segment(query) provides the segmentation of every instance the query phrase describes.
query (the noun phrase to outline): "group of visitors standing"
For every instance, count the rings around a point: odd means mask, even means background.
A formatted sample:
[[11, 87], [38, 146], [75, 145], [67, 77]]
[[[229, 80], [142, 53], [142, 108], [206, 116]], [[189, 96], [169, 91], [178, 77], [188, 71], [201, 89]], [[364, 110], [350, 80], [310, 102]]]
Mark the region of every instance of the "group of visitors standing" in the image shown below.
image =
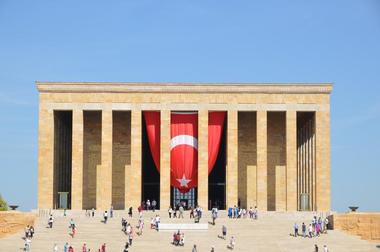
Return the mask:
[[311, 221], [311, 222], [308, 226], [303, 222], [301, 226], [301, 231], [302, 233], [300, 235], [300, 228], [298, 224], [296, 222], [294, 225], [294, 237], [296, 237], [301, 236], [305, 238], [308, 237], [310, 238], [319, 236], [323, 233], [327, 233], [328, 223], [329, 223], [328, 218], [322, 219], [322, 217], [317, 218], [317, 216], [314, 216]]
[[237, 219], [240, 218], [246, 218], [249, 216], [250, 219], [257, 219], [258, 217], [258, 211], [256, 205], [254, 208], [250, 207], [250, 209], [248, 211], [244, 208], [240, 208], [240, 207], [235, 205], [234, 207], [229, 207], [228, 210], [228, 217], [231, 218]]
[[[63, 247], [63, 252], [74, 252], [74, 247], [66, 242]], [[87, 247], [87, 245], [85, 242], [82, 246], [82, 248], [81, 252], [91, 252], [91, 249]], [[107, 244], [103, 243], [100, 248], [99, 248], [97, 252], [106, 252], [106, 245]], [[53, 252], [57, 252], [60, 251], [58, 245], [55, 243], [53, 247]]]

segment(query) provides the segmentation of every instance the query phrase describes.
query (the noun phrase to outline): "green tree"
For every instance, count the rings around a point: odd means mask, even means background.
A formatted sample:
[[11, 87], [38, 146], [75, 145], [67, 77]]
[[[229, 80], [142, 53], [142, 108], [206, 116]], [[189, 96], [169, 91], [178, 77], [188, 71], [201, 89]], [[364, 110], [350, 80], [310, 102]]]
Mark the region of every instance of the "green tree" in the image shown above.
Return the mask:
[[0, 193], [0, 211], [6, 211], [8, 210], [8, 206], [6, 201], [5, 201], [1, 195]]

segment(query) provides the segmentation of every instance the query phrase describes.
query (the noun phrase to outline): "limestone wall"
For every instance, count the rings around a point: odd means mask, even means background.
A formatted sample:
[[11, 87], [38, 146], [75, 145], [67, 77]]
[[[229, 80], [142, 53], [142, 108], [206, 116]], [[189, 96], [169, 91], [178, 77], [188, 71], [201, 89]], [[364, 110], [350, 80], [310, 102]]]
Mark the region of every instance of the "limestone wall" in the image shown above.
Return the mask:
[[0, 212], [0, 238], [4, 237], [4, 236], [19, 232], [20, 231], [24, 229], [26, 225], [34, 225], [34, 220], [35, 222], [36, 215], [31, 213], [25, 213], [14, 211], [3, 211], [5, 212]]
[[348, 213], [346, 214], [333, 214], [331, 222], [332, 220], [333, 229], [338, 229], [353, 235], [359, 235], [362, 239], [367, 240], [376, 240], [380, 241], [380, 213]]

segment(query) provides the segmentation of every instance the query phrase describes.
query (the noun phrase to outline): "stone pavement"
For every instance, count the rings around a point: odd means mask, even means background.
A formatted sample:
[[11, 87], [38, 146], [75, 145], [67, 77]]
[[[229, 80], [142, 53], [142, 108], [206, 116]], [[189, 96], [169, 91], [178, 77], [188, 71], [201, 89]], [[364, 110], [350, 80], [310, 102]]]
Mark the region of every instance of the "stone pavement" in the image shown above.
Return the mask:
[[[231, 235], [236, 236], [236, 246], [234, 251], [257, 251], [261, 252], [282, 251], [313, 251], [314, 244], [318, 244], [321, 252], [324, 244], [327, 244], [330, 252], [349, 251], [363, 252], [368, 251], [380, 252], [375, 243], [362, 240], [358, 236], [353, 236], [334, 230], [315, 238], [295, 238], [290, 236], [295, 221], [309, 223], [311, 219], [312, 213], [281, 213], [271, 212], [259, 213], [259, 220], [241, 219], [227, 219], [225, 211], [220, 211], [220, 218], [218, 218], [215, 226], [209, 225], [209, 231], [185, 231], [185, 247], [176, 247], [171, 244], [172, 236], [172, 231], [162, 231], [158, 232], [150, 229], [150, 219], [159, 211], [155, 213], [149, 212], [144, 212], [145, 227], [143, 236], [135, 236], [130, 251], [152, 251], [157, 252], [166, 251], [191, 251], [193, 244], [197, 244], [198, 251], [211, 251], [211, 246], [215, 246], [215, 251], [229, 251], [226, 246]], [[93, 218], [84, 216], [84, 212], [68, 212], [68, 216], [64, 217], [62, 212], [54, 211], [55, 221], [53, 229], [46, 228], [47, 217], [39, 217], [36, 222], [35, 229], [36, 233], [32, 243], [32, 251], [44, 252], [52, 250], [54, 243], [58, 243], [59, 251], [63, 251], [63, 244], [67, 242], [74, 246], [76, 252], [81, 250], [81, 246], [85, 241], [91, 250], [96, 252], [104, 241], [107, 245], [107, 252], [117, 252], [122, 250], [127, 238], [121, 230], [121, 217], [127, 217], [126, 211], [116, 211], [115, 216], [106, 224], [101, 223], [101, 213], [97, 213], [97, 216]], [[14, 252], [21, 251], [24, 243], [22, 237], [24, 232], [0, 239], [0, 251]], [[193, 223], [187, 211], [184, 219], [169, 219], [165, 210], [160, 213], [162, 223]], [[72, 215], [78, 227], [77, 237], [70, 238], [68, 225]], [[222, 223], [228, 227], [227, 241], [220, 238]], [[206, 213], [200, 222], [207, 223], [210, 219], [210, 213]], [[137, 223], [137, 213], [131, 221], [134, 227]]]

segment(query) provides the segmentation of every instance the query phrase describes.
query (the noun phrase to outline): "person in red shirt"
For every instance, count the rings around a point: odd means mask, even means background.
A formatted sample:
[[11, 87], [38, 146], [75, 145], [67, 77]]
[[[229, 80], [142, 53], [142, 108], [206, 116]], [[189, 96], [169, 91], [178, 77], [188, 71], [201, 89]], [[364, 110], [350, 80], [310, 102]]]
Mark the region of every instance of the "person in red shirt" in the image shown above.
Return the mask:
[[106, 245], [104, 242], [101, 248], [101, 252], [106, 252]]
[[70, 246], [68, 250], [68, 252], [74, 252], [74, 250], [72, 246]]

